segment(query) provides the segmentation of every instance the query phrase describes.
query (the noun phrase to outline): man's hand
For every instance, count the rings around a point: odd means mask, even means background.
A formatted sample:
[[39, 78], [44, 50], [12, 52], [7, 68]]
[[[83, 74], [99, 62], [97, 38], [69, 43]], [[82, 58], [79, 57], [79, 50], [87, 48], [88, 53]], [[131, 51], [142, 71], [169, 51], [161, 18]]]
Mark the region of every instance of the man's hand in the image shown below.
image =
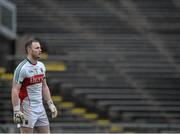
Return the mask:
[[52, 114], [52, 118], [58, 117], [57, 116], [58, 112], [57, 114], [57, 110], [55, 106], [56, 105], [54, 105], [52, 100], [49, 100], [47, 103], [50, 110]]
[[19, 124], [19, 123], [23, 123], [24, 117], [23, 113], [19, 110], [15, 111], [14, 112], [14, 118], [13, 116], [14, 123]]

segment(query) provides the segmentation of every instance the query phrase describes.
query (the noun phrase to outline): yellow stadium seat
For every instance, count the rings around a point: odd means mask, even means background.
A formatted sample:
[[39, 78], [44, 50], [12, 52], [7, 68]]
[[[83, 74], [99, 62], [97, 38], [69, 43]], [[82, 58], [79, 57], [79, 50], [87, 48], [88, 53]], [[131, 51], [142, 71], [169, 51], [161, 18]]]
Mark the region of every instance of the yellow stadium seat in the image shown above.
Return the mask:
[[117, 132], [115, 133], [119, 132], [123, 132], [123, 128], [118, 126], [111, 126], [110, 131], [111, 132]]
[[55, 102], [61, 102], [62, 101], [62, 97], [60, 96], [52, 96], [52, 100]]
[[78, 114], [84, 114], [86, 111], [86, 109], [82, 108], [73, 108], [71, 111], [71, 113], [80, 115]]
[[97, 119], [98, 117], [99, 116], [95, 113], [86, 113], [85, 115], [84, 113], [84, 118], [89, 119]]
[[46, 63], [47, 72], [48, 71], [66, 71], [66, 67], [64, 63], [62, 62], [50, 62]]
[[13, 74], [9, 73], [5, 73], [1, 75], [1, 77], [2, 79], [11, 80], [13, 79]]
[[59, 106], [66, 109], [71, 108], [75, 107], [74, 106], [74, 103], [72, 102], [63, 102], [59, 104]]
[[106, 119], [99, 119], [98, 121], [97, 119], [97, 124], [100, 125], [109, 125], [110, 123], [110, 121]]
[[4, 67], [0, 67], [0, 74], [2, 74], [6, 72], [6, 69]]

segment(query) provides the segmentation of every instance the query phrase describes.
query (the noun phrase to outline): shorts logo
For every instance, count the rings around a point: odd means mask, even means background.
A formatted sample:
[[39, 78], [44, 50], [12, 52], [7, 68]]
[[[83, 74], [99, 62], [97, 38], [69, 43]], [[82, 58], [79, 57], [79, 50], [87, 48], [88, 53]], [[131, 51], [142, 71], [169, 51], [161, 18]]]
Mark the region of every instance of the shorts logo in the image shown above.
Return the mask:
[[25, 125], [28, 125], [28, 120], [25, 120]]

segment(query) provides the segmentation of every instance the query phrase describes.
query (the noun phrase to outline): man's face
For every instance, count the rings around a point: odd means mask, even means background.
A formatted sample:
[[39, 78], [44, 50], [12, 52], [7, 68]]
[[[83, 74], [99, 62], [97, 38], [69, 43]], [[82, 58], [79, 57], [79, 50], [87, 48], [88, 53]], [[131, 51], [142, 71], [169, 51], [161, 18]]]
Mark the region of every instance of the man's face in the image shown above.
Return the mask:
[[32, 44], [30, 48], [30, 53], [29, 53], [32, 57], [32, 58], [36, 59], [36, 60], [40, 58], [40, 55], [42, 52], [41, 46], [39, 42], [32, 42]]

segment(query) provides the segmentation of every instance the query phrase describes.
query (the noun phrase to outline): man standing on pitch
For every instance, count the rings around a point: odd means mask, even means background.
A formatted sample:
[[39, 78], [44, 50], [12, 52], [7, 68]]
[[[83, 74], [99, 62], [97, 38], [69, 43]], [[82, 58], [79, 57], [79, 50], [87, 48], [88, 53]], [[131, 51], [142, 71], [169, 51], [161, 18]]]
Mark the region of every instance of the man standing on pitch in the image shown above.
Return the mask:
[[46, 69], [43, 63], [39, 61], [40, 55], [42, 51], [40, 41], [36, 39], [32, 39], [26, 43], [25, 48], [27, 54], [27, 58], [22, 61], [17, 67], [14, 73], [11, 96], [13, 108], [14, 116], [13, 118], [15, 123], [19, 124], [21, 133], [33, 133], [33, 128], [35, 127], [37, 132], [42, 133], [50, 133], [49, 121], [44, 107], [43, 104], [43, 100], [47, 103], [50, 110], [52, 114], [52, 118], [55, 118], [57, 115], [57, 110], [51, 98], [51, 96], [48, 85], [47, 86], [45, 75]]

